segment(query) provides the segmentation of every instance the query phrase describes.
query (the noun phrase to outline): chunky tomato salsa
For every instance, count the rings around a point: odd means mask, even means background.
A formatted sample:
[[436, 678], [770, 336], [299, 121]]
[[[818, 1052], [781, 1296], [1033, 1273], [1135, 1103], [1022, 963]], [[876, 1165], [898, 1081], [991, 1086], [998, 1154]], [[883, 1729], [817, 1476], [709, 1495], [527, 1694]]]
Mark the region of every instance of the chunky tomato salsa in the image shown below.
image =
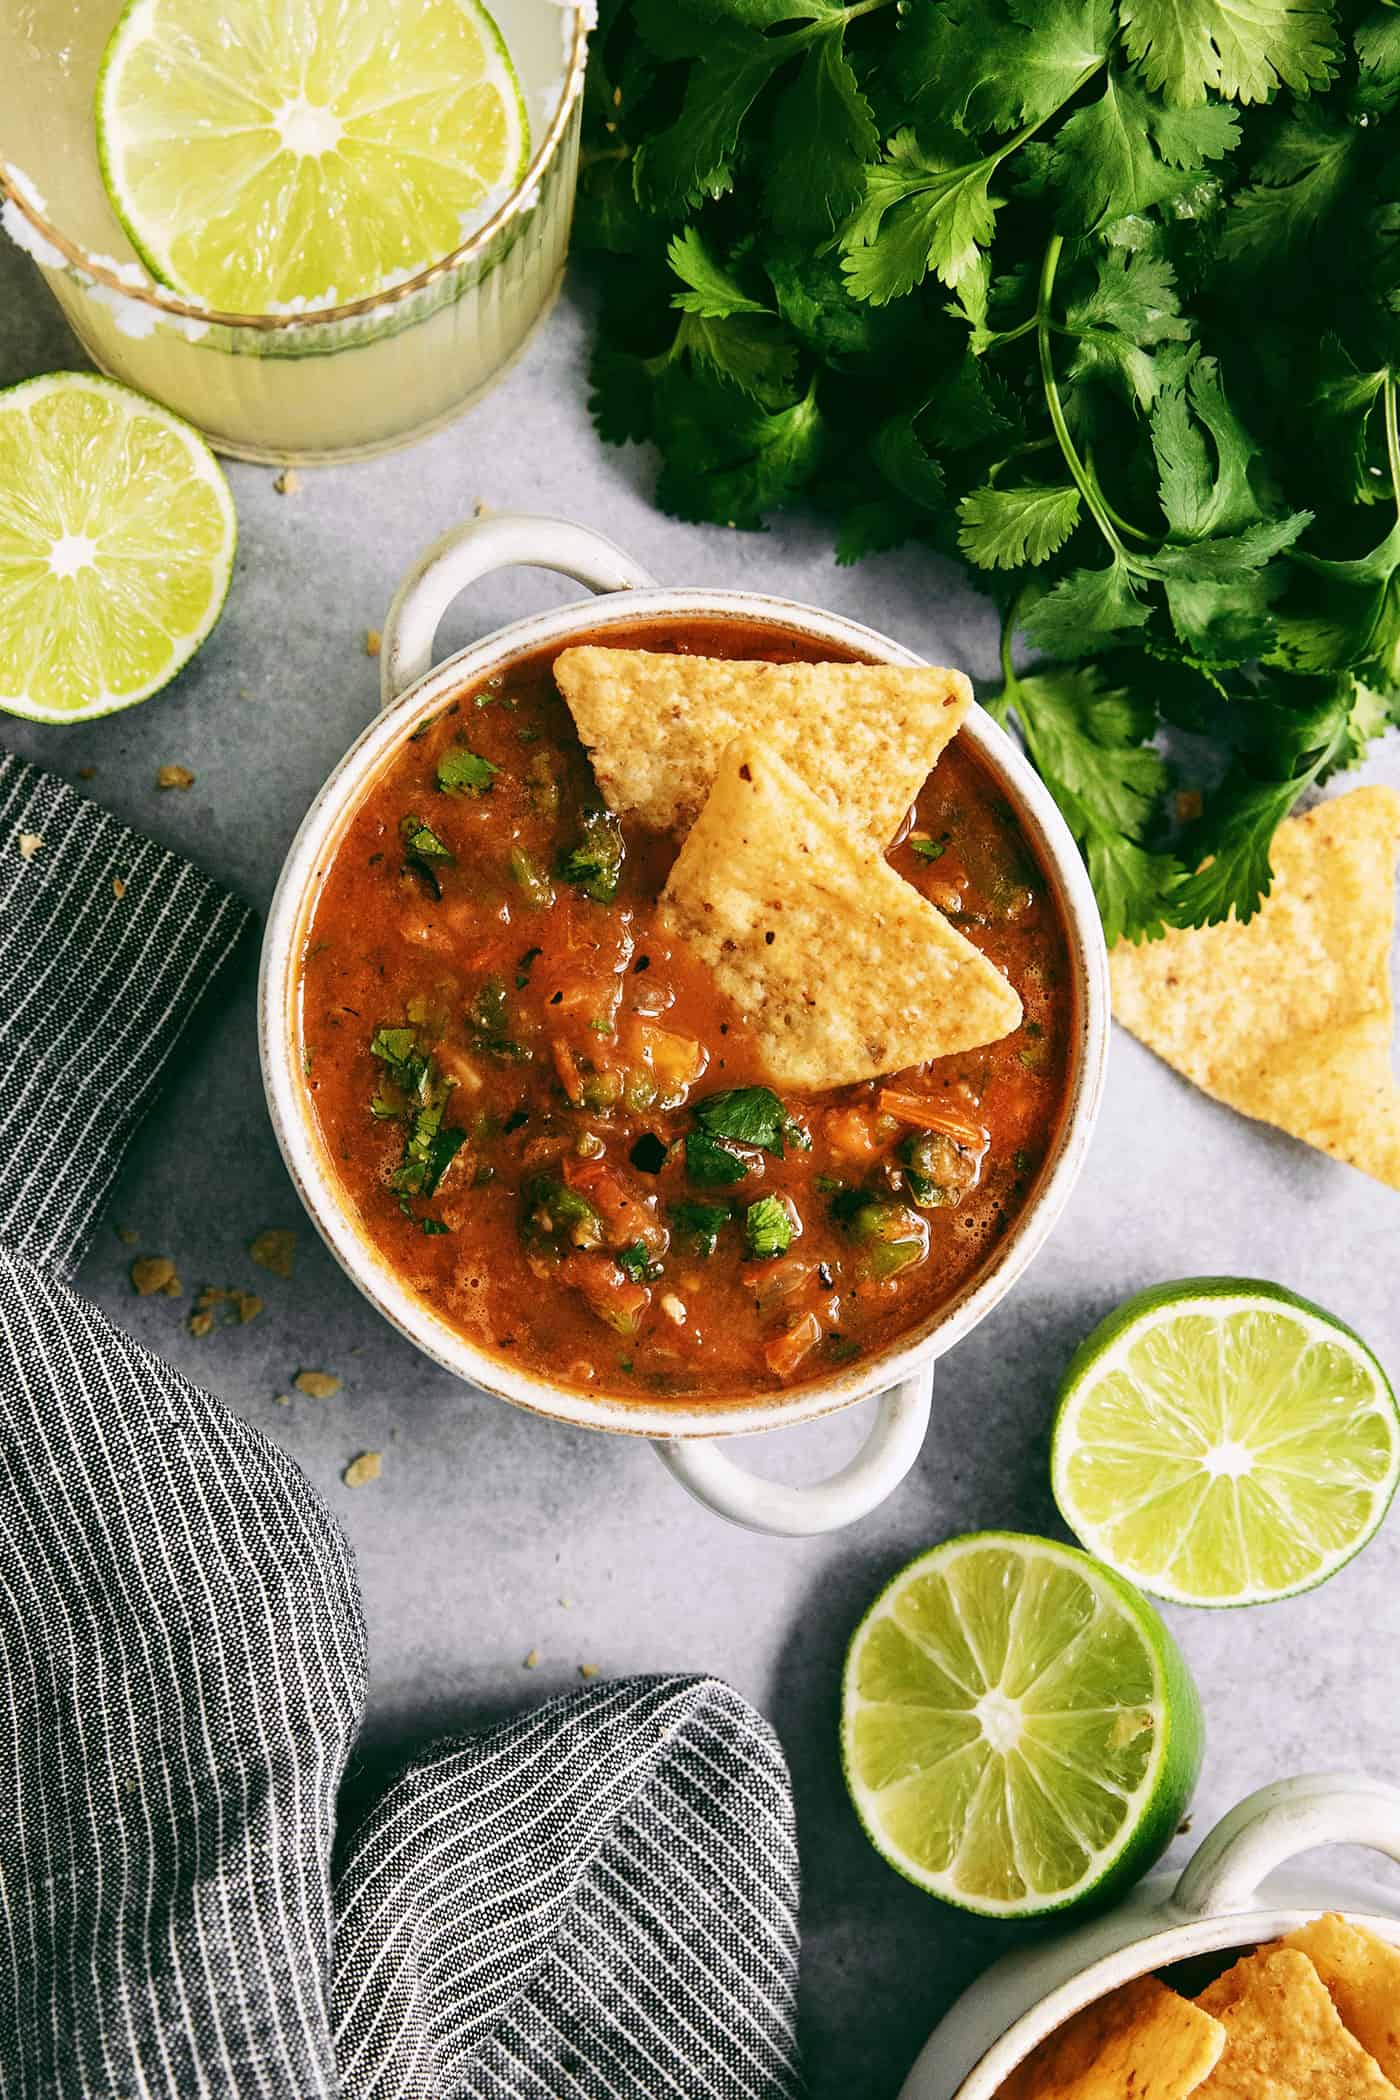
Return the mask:
[[[879, 1080], [798, 1098], [773, 1091], [743, 1022], [657, 908], [677, 841], [640, 830], [605, 807], [546, 657], [507, 669], [418, 727], [361, 802], [323, 875], [305, 947], [301, 1008], [305, 1084], [348, 1207], [402, 1280], [474, 1344], [563, 1385], [637, 1398], [722, 1399], [799, 1384], [882, 1349], [965, 1286], [1027, 1203], [1062, 1114], [1071, 1054], [1073, 996], [1065, 933], [1049, 886], [994, 779], [957, 738], [941, 756], [888, 851], [888, 861], [1004, 972], [1023, 1002], [1022, 1025], [990, 1046]], [[767, 628], [699, 621], [606, 636], [611, 645], [789, 662], [823, 653]]]

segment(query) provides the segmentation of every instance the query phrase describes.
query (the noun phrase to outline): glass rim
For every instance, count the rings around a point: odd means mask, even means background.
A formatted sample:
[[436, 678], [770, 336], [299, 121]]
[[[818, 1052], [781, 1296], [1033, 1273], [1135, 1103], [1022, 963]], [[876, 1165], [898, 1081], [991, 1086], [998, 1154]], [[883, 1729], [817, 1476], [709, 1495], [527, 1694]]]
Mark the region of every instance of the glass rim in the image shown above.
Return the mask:
[[562, 90], [543, 139], [518, 182], [486, 221], [453, 251], [398, 285], [338, 305], [285, 314], [253, 314], [229, 312], [190, 303], [154, 283], [134, 287], [113, 267], [92, 256], [47, 219], [31, 200], [21, 171], [0, 151], [0, 197], [12, 203], [41, 239], [62, 256], [65, 263], [104, 288], [138, 304], [183, 321], [262, 333], [287, 332], [380, 313], [439, 281], [483, 249], [523, 209], [557, 152], [582, 88], [586, 65], [590, 10], [583, 0], [568, 0], [574, 20], [574, 33]]

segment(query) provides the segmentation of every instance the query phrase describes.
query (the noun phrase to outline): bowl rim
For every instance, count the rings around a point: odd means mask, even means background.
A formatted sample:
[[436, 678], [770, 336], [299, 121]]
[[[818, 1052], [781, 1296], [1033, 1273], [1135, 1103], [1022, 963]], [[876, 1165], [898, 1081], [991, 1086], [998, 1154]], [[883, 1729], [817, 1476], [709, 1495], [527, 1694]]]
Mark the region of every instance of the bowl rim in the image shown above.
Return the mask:
[[61, 256], [63, 264], [111, 293], [181, 321], [269, 335], [281, 335], [383, 313], [454, 272], [483, 249], [515, 218], [533, 205], [535, 193], [562, 142], [583, 86], [590, 21], [587, 0], [545, 0], [545, 4], [570, 7], [574, 27], [559, 96], [542, 140], [518, 181], [490, 216], [454, 250], [402, 282], [352, 301], [286, 314], [229, 312], [189, 302], [154, 281], [142, 264], [143, 282], [132, 284], [112, 259], [92, 255], [48, 218], [48, 206], [34, 201], [39, 194], [30, 177], [0, 149], [0, 201], [8, 202], [26, 220], [32, 233]]
[[509, 1363], [470, 1342], [401, 1282], [340, 1197], [296, 1067], [300, 951], [322, 876], [363, 794], [421, 718], [463, 688], [526, 656], [616, 627], [704, 617], [768, 626], [895, 665], [920, 666], [927, 660], [856, 620], [771, 594], [703, 587], [654, 586], [570, 602], [510, 623], [437, 663], [363, 730], [317, 792], [287, 853], [268, 912], [259, 974], [257, 1034], [268, 1108], [283, 1157], [304, 1208], [332, 1253], [369, 1301], [424, 1354], [455, 1376], [519, 1407], [579, 1426], [644, 1437], [713, 1437], [798, 1425], [886, 1390], [953, 1346], [1013, 1288], [1050, 1233], [1082, 1168], [1102, 1097], [1109, 1035], [1108, 967], [1101, 923], [1085, 867], [1057, 806], [1021, 751], [981, 708], [974, 706], [961, 729], [1004, 790], [1055, 886], [1075, 972], [1076, 1042], [1073, 1072], [1055, 1144], [1033, 1197], [994, 1251], [958, 1294], [881, 1353], [791, 1390], [688, 1404], [680, 1397], [654, 1403], [568, 1387]]

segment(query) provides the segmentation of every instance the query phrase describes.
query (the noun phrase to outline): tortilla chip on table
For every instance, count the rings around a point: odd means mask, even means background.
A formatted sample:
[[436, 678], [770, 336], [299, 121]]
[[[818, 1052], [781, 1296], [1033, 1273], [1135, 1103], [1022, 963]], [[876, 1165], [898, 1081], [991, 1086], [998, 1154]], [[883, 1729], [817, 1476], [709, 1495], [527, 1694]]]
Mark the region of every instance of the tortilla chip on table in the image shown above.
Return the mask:
[[1169, 933], [1158, 942], [1118, 945], [1111, 958], [1114, 1014], [1125, 1027], [1206, 1093], [1245, 1114], [1267, 1122], [1400, 1189], [1400, 1096], [1390, 1060], [1393, 1013], [1390, 977], [1396, 855], [1400, 848], [1400, 795], [1385, 787], [1361, 787], [1280, 825], [1271, 852], [1275, 878], [1270, 895], [1251, 921]]
[[1082, 2009], [1036, 2047], [1000, 2087], [996, 2100], [1183, 2100], [1200, 2091], [1220, 2057], [1226, 2040], [1223, 2024], [1149, 1975], [1132, 1981]]
[[870, 846], [859, 841], [777, 753], [751, 737], [736, 740], [724, 751], [713, 788], [678, 857], [663, 895], [673, 921], [747, 1019], [776, 1085], [814, 1090], [860, 1081], [997, 1041], [1020, 1024], [1022, 1002], [1002, 974]]
[[695, 820], [714, 782], [725, 747], [737, 736], [753, 735], [779, 754], [852, 828], [878, 847], [885, 847], [972, 703], [971, 688], [963, 674], [945, 669], [840, 663], [747, 661], [586, 645], [563, 650], [552, 667], [608, 805], [656, 830], [683, 834]]
[[1310, 1958], [1294, 1947], [1264, 1948], [1242, 1960], [1208, 1987], [1195, 2002], [1225, 2026], [1225, 2045], [1219, 2063], [1199, 2092], [1198, 2100], [1397, 2100], [1397, 2090], [1359, 2041], [1348, 2031]]

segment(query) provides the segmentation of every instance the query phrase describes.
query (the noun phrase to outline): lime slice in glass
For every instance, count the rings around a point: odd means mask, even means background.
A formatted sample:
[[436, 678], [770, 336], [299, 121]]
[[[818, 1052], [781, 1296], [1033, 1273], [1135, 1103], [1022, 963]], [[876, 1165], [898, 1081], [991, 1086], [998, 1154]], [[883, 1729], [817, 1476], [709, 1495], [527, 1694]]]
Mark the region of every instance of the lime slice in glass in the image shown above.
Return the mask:
[[98, 146], [109, 197], [137, 251], [157, 278], [186, 297], [223, 311], [262, 313], [354, 302], [449, 255], [520, 181], [529, 159], [528, 123], [518, 78], [496, 25], [476, 0], [371, 0], [349, 9], [338, 0], [301, 0], [295, 8], [248, 0], [130, 0], [108, 45], [97, 94]]
[[1133, 1882], [1160, 1856], [1176, 1830], [1199, 1770], [1204, 1735], [1199, 1700], [1178, 1649], [1154, 1612], [1128, 1583], [1075, 1548], [1015, 1533], [988, 1532], [954, 1539], [918, 1558], [895, 1577], [860, 1624], [847, 1655], [842, 1726], [844, 1766], [853, 1802], [872, 1842], [891, 1867], [950, 1904], [993, 1917], [1027, 1918], [1113, 1895]]
[[39, 720], [69, 722], [93, 718], [139, 702], [166, 685], [193, 655], [217, 621], [229, 586], [236, 541], [235, 513], [225, 478], [203, 440], [171, 414], [123, 387], [87, 374], [57, 372], [0, 392], [0, 709]]
[[1064, 1381], [1054, 1434], [1052, 1469], [1055, 1498], [1068, 1524], [1089, 1549], [1157, 1597], [1188, 1605], [1223, 1606], [1265, 1602], [1309, 1589], [1324, 1581], [1367, 1543], [1383, 1519], [1400, 1471], [1400, 1418], [1385, 1372], [1357, 1336], [1315, 1305], [1269, 1283], [1206, 1277], [1151, 1290], [1130, 1299], [1081, 1344]]

